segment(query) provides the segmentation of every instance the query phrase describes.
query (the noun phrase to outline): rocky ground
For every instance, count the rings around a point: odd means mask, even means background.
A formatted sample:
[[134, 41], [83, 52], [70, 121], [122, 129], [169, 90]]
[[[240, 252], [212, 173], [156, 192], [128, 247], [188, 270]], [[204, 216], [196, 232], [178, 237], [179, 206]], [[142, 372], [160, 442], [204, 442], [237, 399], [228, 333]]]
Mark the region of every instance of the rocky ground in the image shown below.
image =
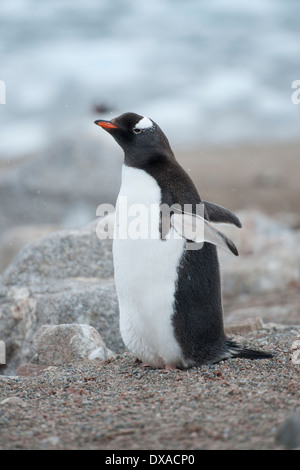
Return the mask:
[[[51, 220], [51, 226], [44, 231], [32, 221], [23, 239], [18, 229], [15, 248], [5, 261], [7, 268], [0, 277], [0, 340], [5, 340], [7, 352], [7, 366], [2, 368], [0, 378], [0, 449], [13, 449], [280, 449], [300, 447], [299, 407], [300, 403], [300, 294], [299, 271], [300, 264], [299, 195], [299, 146], [285, 146], [283, 161], [283, 148], [244, 148], [242, 158], [239, 150], [200, 152], [201, 163], [193, 153], [185, 156], [185, 167], [190, 170], [196, 182], [203, 181], [202, 197], [236, 210], [243, 223], [243, 229], [224, 228], [239, 248], [240, 256], [236, 258], [219, 250], [223, 285], [226, 332], [245, 345], [275, 352], [273, 359], [258, 361], [235, 359], [186, 371], [154, 370], [139, 363], [124, 348], [118, 329], [118, 307], [114, 284], [110, 241], [99, 241], [95, 233], [97, 220], [79, 229], [57, 230], [64, 219]], [[6, 233], [0, 244], [0, 258], [4, 256], [14, 240]], [[13, 186], [17, 166], [6, 181], [10, 194], [14, 194]], [[11, 256], [29, 239], [36, 240], [21, 249], [12, 261]], [[18, 193], [28, 196], [30, 183]], [[69, 212], [67, 202], [63, 210]]]
[[252, 345], [259, 346], [263, 344], [277, 353], [273, 360], [254, 361], [238, 359], [186, 371], [154, 370], [138, 363], [127, 353], [118, 356], [110, 362], [84, 362], [66, 366], [20, 366], [17, 377], [5, 377], [1, 378], [0, 403], [0, 414], [1, 424], [0, 447], [4, 449], [100, 449], [104, 450], [145, 449], [155, 450], [162, 449], [196, 450], [201, 449], [283, 449], [286, 441], [278, 441], [279, 432], [283, 424], [299, 402], [299, 366], [293, 365], [290, 358], [290, 340], [300, 334], [299, 328], [272, 328], [249, 334], [243, 340]]

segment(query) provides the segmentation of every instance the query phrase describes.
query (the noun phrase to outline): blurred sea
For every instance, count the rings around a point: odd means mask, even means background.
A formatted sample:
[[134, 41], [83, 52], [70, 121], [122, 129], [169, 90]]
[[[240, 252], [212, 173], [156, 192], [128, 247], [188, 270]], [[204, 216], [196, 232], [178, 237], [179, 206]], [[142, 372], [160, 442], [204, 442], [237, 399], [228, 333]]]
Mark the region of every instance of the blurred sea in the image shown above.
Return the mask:
[[[133, 111], [156, 120], [175, 145], [222, 144], [240, 142], [288, 140], [299, 138], [300, 107], [291, 103], [291, 83], [300, 77], [300, 2], [296, 0], [253, 0], [247, 3], [236, 0], [153, 0], [149, 2], [135, 2], [127, 0], [87, 0], [80, 2], [65, 0], [52, 0], [48, 2], [36, 0], [0, 0], [0, 79], [6, 82], [6, 105], [0, 105], [0, 159], [10, 159], [34, 151], [63, 136], [77, 136], [100, 131], [93, 126], [93, 120], [100, 117], [109, 118], [126, 111]], [[107, 107], [108, 111], [103, 114], [94, 110], [95, 106]]]

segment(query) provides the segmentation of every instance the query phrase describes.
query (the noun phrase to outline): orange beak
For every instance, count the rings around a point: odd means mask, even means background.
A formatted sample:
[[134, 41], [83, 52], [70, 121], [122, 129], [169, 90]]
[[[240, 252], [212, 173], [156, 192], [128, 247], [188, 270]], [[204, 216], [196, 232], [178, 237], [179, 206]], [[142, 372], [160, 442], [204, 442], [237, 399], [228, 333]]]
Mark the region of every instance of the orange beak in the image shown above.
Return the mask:
[[110, 121], [102, 120], [98, 120], [94, 121], [95, 124], [103, 128], [112, 129], [118, 128], [118, 126], [117, 126]]

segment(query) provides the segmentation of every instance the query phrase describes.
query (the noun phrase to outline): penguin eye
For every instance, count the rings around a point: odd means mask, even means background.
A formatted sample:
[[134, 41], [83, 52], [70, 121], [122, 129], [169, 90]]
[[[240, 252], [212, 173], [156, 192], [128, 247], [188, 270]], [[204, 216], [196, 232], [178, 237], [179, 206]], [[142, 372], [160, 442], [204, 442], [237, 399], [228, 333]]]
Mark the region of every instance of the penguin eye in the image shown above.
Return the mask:
[[139, 133], [141, 132], [141, 129], [137, 128], [133, 128], [133, 131], [138, 134]]

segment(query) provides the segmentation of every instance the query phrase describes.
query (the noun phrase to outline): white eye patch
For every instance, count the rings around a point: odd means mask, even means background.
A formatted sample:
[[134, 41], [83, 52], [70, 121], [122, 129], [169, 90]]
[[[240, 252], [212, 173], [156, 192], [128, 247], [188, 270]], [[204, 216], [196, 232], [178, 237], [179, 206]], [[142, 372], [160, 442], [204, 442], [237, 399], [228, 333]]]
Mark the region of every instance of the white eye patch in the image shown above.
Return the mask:
[[150, 128], [153, 126], [153, 122], [147, 117], [143, 117], [135, 126], [135, 129], [139, 129], [141, 130], [145, 129]]

